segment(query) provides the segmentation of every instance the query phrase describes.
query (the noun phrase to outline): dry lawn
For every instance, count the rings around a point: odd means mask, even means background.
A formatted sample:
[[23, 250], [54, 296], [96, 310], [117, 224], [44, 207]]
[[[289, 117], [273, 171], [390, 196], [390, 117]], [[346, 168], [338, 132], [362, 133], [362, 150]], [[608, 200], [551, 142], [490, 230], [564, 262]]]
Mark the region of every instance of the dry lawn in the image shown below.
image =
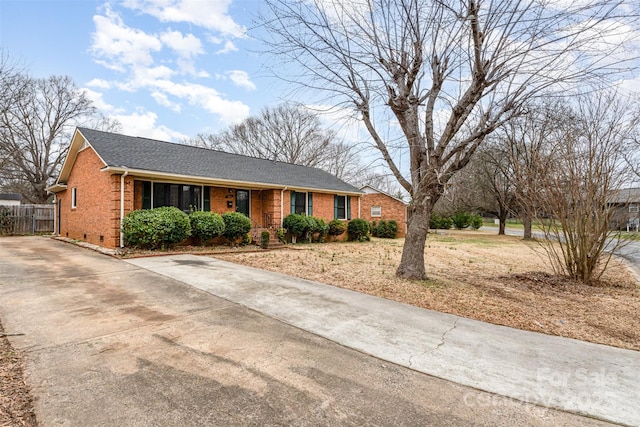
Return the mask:
[[0, 325], [0, 426], [37, 426], [37, 422], [34, 414], [33, 403], [29, 388], [25, 383], [23, 374], [24, 368], [24, 355], [13, 350], [8, 340], [5, 336], [1, 322]]
[[378, 239], [365, 243], [334, 243], [297, 245], [287, 249], [249, 253], [223, 254], [214, 256], [225, 260], [342, 287], [417, 306], [497, 324], [640, 351], [640, 288], [624, 265], [614, 260], [602, 283], [594, 286], [583, 285], [552, 274], [537, 243], [524, 242], [521, 238], [495, 235], [491, 232], [473, 231], [462, 232], [450, 231], [445, 234], [431, 235], [427, 238], [426, 259], [429, 281], [402, 280], [395, 277], [395, 271], [400, 259], [403, 241]]

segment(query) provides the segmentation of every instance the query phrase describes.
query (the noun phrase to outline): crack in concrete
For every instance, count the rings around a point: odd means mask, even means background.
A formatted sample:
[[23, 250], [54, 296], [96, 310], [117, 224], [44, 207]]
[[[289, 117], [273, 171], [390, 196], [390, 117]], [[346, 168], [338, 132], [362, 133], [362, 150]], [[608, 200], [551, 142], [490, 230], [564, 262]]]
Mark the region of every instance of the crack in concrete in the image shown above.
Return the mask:
[[452, 326], [442, 333], [440, 340], [436, 347], [430, 350], [427, 350], [417, 355], [410, 355], [408, 362], [408, 367], [413, 369], [413, 359], [416, 357], [420, 357], [425, 355], [428, 353], [430, 354], [436, 352], [441, 346], [445, 344], [446, 338], [447, 333], [448, 334], [456, 328], [458, 321], [462, 318], [457, 317]]
[[457, 317], [453, 324], [450, 328], [443, 332], [440, 343], [432, 350], [432, 353], [437, 351], [441, 346], [445, 344], [445, 338], [447, 334], [448, 334], [456, 328], [457, 324], [461, 317]]

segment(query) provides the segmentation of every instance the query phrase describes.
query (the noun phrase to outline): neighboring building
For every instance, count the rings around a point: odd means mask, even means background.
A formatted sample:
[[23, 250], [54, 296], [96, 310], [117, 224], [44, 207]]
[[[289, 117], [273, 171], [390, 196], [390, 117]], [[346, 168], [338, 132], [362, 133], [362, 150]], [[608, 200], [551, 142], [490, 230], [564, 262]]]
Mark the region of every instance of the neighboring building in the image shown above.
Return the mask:
[[629, 188], [616, 191], [608, 200], [608, 206], [614, 209], [611, 224], [611, 229], [634, 231], [640, 231], [640, 188]]
[[408, 221], [407, 210], [408, 204], [402, 200], [389, 194], [368, 185], [359, 189], [366, 194], [361, 198], [360, 217], [368, 221], [395, 220], [398, 224], [398, 237], [405, 237], [407, 230], [407, 219]]
[[7, 193], [5, 194], [0, 194], [0, 206], [15, 206], [20, 205], [22, 200], [22, 196], [21, 194], [13, 193]]
[[[187, 213], [190, 209], [218, 212], [236, 211], [247, 215], [255, 228], [279, 228], [284, 217], [291, 213], [303, 213], [322, 218], [328, 221], [335, 219], [346, 220], [360, 216], [362, 191], [328, 173], [319, 169], [149, 139], [79, 128], [74, 133], [68, 153], [56, 183], [47, 189], [55, 195], [56, 216], [55, 234], [113, 248], [121, 245], [120, 225], [124, 216], [132, 210], [174, 205]], [[381, 201], [382, 211], [386, 219], [387, 209]]]

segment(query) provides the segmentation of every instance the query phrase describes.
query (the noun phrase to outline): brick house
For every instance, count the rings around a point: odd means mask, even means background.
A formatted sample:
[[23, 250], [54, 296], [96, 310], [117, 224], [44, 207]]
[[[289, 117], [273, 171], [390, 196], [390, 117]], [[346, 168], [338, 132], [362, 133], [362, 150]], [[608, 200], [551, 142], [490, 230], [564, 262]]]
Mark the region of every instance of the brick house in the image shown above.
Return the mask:
[[608, 197], [607, 204], [612, 211], [610, 228], [618, 230], [634, 231], [636, 232], [640, 231], [640, 188], [628, 188], [615, 191]]
[[389, 194], [368, 185], [359, 189], [365, 194], [361, 197], [360, 210], [360, 217], [370, 222], [384, 220], [395, 220], [398, 224], [398, 236], [402, 237], [406, 236], [407, 228], [407, 222], [408, 218], [407, 213], [408, 204], [402, 200]]
[[364, 193], [357, 188], [320, 169], [233, 154], [190, 146], [81, 128], [77, 128], [73, 136], [69, 150], [57, 181], [47, 190], [55, 195], [55, 234], [111, 248], [122, 246], [120, 230], [122, 220], [129, 211], [164, 206], [175, 206], [186, 212], [192, 209], [221, 213], [235, 211], [248, 215], [255, 229], [280, 227], [283, 218], [292, 213], [302, 213], [322, 218], [327, 221], [335, 219], [345, 220], [360, 217]]

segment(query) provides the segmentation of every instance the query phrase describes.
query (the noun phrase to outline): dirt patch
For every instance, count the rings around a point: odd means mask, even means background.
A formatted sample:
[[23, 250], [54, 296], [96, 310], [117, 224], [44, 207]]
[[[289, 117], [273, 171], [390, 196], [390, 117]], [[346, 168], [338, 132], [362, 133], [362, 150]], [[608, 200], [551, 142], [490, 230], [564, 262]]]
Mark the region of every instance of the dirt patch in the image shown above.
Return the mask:
[[395, 271], [400, 260], [403, 240], [374, 239], [367, 243], [337, 243], [298, 245], [293, 249], [266, 252], [218, 254], [216, 258], [317, 281], [426, 308], [501, 325], [636, 350], [640, 350], [640, 289], [626, 267], [615, 259], [600, 284], [592, 286], [581, 284], [553, 274], [536, 242], [524, 242], [521, 238], [478, 232], [460, 232], [452, 231], [445, 234], [430, 235], [427, 240], [426, 257], [427, 271], [430, 279], [426, 281], [409, 281], [395, 277]]
[[37, 426], [32, 399], [29, 389], [24, 380], [23, 374], [24, 370], [24, 355], [14, 350], [6, 337], [1, 322], [0, 324], [0, 426]]

